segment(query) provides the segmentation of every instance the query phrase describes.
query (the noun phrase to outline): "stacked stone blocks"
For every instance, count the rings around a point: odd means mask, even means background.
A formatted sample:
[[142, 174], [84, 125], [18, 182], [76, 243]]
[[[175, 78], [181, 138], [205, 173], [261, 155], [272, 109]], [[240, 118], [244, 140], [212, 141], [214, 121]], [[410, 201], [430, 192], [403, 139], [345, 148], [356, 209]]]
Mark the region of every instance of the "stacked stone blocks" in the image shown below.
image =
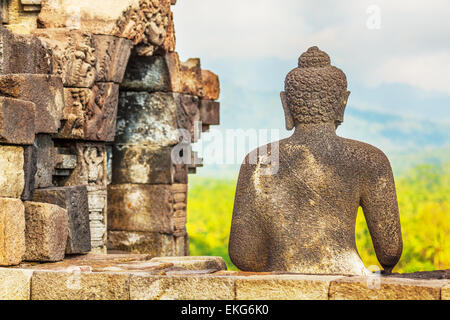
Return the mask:
[[[213, 73], [201, 69], [199, 59], [190, 59], [184, 63], [180, 62], [175, 47], [173, 16], [169, 6], [176, 2], [167, 0], [137, 0], [97, 2], [78, 1], [75, 10], [70, 0], [1, 0], [3, 26], [0, 30], [0, 166], [0, 227], [2, 231], [0, 265], [15, 265], [23, 261], [59, 261], [67, 255], [91, 252], [106, 253], [108, 237], [107, 228], [110, 228], [110, 248], [156, 255], [184, 255], [188, 253], [188, 239], [185, 227], [186, 219], [187, 175], [202, 163], [173, 163], [172, 149], [178, 142], [180, 129], [186, 129], [193, 140], [195, 122], [203, 119], [205, 131], [210, 124], [218, 124], [218, 105], [219, 81]], [[130, 205], [140, 209], [131, 212]]]

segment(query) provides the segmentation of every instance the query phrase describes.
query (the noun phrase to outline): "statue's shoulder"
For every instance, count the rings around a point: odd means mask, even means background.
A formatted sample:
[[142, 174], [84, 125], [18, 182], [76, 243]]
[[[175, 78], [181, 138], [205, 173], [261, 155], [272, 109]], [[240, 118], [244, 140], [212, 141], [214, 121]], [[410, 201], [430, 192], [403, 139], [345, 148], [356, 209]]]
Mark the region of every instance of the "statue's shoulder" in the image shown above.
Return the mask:
[[343, 152], [345, 156], [354, 160], [362, 166], [367, 169], [386, 168], [391, 168], [389, 159], [383, 151], [376, 147], [367, 143], [355, 140], [350, 139], [342, 138], [344, 148]]

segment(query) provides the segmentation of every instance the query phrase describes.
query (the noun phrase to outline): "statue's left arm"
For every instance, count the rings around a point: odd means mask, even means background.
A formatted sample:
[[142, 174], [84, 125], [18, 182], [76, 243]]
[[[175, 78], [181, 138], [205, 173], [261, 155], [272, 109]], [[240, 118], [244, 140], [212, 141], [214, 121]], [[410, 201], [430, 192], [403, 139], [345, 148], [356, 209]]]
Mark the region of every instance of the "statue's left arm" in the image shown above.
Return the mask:
[[379, 261], [385, 270], [389, 273], [400, 259], [402, 251], [402, 238], [399, 213], [395, 185], [392, 170], [388, 159], [379, 149], [376, 153], [372, 154], [370, 164], [365, 169], [365, 177], [362, 188], [360, 203], [369, 229], [376, 254]]
[[232, 262], [242, 271], [263, 271], [266, 265], [267, 249], [264, 242], [265, 236], [260, 226], [260, 213], [255, 205], [253, 190], [250, 181], [253, 171], [251, 165], [245, 164], [241, 166], [236, 192], [231, 228], [229, 244], [229, 254]]

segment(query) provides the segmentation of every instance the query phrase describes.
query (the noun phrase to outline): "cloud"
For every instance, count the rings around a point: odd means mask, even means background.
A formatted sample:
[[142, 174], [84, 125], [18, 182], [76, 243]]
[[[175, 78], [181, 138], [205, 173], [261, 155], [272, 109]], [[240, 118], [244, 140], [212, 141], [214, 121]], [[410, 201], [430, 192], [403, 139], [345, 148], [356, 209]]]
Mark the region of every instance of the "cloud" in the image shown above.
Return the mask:
[[417, 87], [427, 91], [438, 91], [450, 94], [450, 52], [438, 52], [434, 53], [430, 53], [418, 56], [402, 57], [393, 57], [386, 60], [374, 74], [374, 80], [375, 84], [379, 84], [383, 82], [388, 83], [402, 83]]
[[[316, 45], [329, 53], [334, 64], [344, 70], [349, 77], [368, 86], [379, 85], [385, 83], [404, 83], [420, 89], [449, 93], [450, 86], [444, 75], [444, 69], [449, 75], [450, 61], [447, 56], [450, 51], [450, 8], [446, 0], [435, 0], [431, 3], [423, 0], [398, 1], [378, 0], [352, 0], [344, 1], [320, 0], [316, 1], [296, 0], [189, 0], [180, 2], [174, 7], [175, 25], [177, 36], [177, 45], [182, 57], [199, 56], [206, 61], [231, 58], [254, 59], [268, 57], [275, 57], [295, 62], [301, 52], [305, 51], [309, 46]], [[367, 26], [367, 20], [371, 17], [366, 8], [374, 4], [380, 8], [380, 29], [370, 30]]]

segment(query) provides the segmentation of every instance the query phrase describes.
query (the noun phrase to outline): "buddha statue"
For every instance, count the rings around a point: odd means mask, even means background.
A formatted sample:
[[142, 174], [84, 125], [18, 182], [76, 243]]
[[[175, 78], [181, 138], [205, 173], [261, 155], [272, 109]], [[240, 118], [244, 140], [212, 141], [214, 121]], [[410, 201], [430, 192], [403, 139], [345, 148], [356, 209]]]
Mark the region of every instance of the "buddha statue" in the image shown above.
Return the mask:
[[[369, 274], [358, 253], [355, 241], [355, 225], [358, 209], [361, 205], [369, 229], [376, 255], [385, 273], [390, 273], [402, 254], [402, 238], [396, 192], [392, 170], [388, 159], [383, 152], [369, 144], [336, 136], [336, 129], [343, 122], [348, 96], [346, 75], [339, 69], [331, 65], [329, 55], [315, 47], [310, 47], [299, 59], [298, 67], [289, 72], [285, 81], [285, 91], [280, 94], [285, 115], [286, 129], [296, 129], [291, 137], [276, 142], [278, 148], [263, 147], [269, 154], [277, 149], [278, 155], [277, 170], [271, 174], [263, 173], [262, 168], [268, 165], [263, 161], [268, 155], [256, 150], [248, 155], [241, 167], [238, 180], [229, 243], [229, 254], [232, 261], [241, 271], [262, 272], [280, 272], [310, 274], [365, 275]], [[248, 161], [256, 154], [255, 161]]]

